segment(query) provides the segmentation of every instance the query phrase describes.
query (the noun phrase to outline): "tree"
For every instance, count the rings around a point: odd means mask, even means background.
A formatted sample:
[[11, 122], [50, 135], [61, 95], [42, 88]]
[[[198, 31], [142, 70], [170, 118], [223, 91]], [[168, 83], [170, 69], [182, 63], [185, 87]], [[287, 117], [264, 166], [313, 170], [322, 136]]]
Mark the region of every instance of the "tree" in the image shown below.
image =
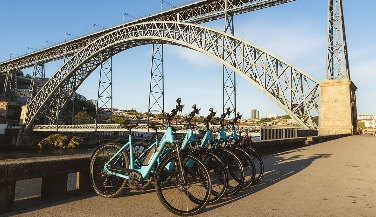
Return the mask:
[[16, 75], [16, 76], [20, 76], [23, 77], [24, 75], [24, 73], [19, 69], [13, 69], [15, 70], [11, 70], [10, 73], [12, 73]]
[[365, 128], [365, 123], [363, 122], [358, 122], [357, 124], [358, 128]]
[[86, 111], [82, 112], [78, 112], [74, 117], [74, 124], [90, 124], [90, 117]]
[[314, 116], [313, 118], [312, 116], [312, 120], [318, 127], [319, 123], [319, 116]]
[[116, 115], [112, 115], [112, 118], [111, 123], [114, 124], [119, 124], [124, 122], [125, 121], [125, 117]]
[[[80, 112], [85, 111], [91, 117], [95, 117], [96, 113], [96, 109], [94, 104], [86, 99], [86, 98], [76, 93], [74, 99], [74, 114], [76, 115]], [[72, 122], [72, 114], [73, 104], [71, 99], [70, 101], [64, 109], [62, 116], [63, 115], [64, 124], [75, 124], [70, 122]]]

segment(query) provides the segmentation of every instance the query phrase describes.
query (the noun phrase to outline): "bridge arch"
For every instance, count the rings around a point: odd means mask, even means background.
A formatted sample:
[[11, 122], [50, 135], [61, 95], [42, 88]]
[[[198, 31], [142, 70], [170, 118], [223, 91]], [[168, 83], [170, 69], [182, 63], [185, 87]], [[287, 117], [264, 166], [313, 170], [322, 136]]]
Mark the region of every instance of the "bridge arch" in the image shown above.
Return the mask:
[[312, 111], [318, 113], [319, 88], [318, 81], [295, 67], [262, 49], [240, 39], [225, 33], [205, 27], [189, 23], [173, 22], [147, 22], [124, 27], [113, 31], [99, 38], [78, 52], [58, 70], [32, 99], [28, 105], [28, 112], [26, 121], [25, 130], [29, 129], [36, 118], [43, 114], [50, 118], [53, 123], [57, 116], [73, 93], [91, 73], [95, 69], [105, 60], [118, 53], [136, 46], [157, 43], [162, 43], [186, 47], [205, 54], [230, 68], [260, 90], [302, 126], [307, 129], [316, 127], [311, 118]]

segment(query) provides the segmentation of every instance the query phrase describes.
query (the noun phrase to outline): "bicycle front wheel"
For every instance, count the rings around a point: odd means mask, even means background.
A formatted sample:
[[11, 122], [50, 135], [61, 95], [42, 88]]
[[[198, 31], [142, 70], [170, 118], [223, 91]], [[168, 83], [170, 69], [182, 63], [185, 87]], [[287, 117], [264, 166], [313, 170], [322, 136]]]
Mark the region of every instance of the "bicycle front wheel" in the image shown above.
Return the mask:
[[236, 148], [230, 149], [238, 156], [242, 163], [244, 172], [244, 180], [242, 188], [243, 190], [249, 187], [255, 180], [255, 166], [251, 156], [247, 153], [247, 151], [239, 147], [234, 147]]
[[186, 154], [180, 153], [180, 162], [179, 159], [178, 153], [173, 153], [162, 160], [156, 171], [156, 189], [158, 197], [164, 206], [172, 213], [180, 215], [191, 215], [199, 213], [206, 205], [210, 197], [211, 189], [211, 182], [209, 174], [206, 168], [200, 159], [190, 154]]
[[209, 203], [215, 203], [217, 202], [223, 197], [228, 186], [228, 182], [227, 171], [226, 167], [220, 158], [215, 154], [211, 152], [206, 152], [208, 153], [200, 153], [202, 154], [203, 162], [207, 169], [209, 173], [211, 180], [212, 187], [211, 196], [208, 202]]
[[264, 166], [262, 158], [255, 150], [249, 147], [247, 148], [245, 148], [245, 149], [250, 156], [251, 156], [255, 166], [255, 178], [253, 183], [252, 183], [253, 185], [258, 183], [262, 178], [264, 173]]
[[[109, 174], [104, 170], [104, 166], [118, 150], [122, 147], [116, 143], [111, 142], [97, 148], [93, 154], [91, 158], [90, 167], [90, 176], [93, 187], [95, 192], [99, 195], [106, 197], [116, 197], [121, 193], [127, 182], [127, 180], [117, 176]], [[112, 162], [111, 167], [124, 168], [128, 168], [128, 157], [124, 151]]]
[[226, 196], [231, 196], [236, 194], [242, 188], [244, 181], [245, 174], [244, 172], [242, 163], [240, 158], [233, 152], [225, 148], [217, 148], [219, 149], [214, 149], [213, 152], [220, 157], [226, 168], [228, 180], [228, 184], [225, 193]]

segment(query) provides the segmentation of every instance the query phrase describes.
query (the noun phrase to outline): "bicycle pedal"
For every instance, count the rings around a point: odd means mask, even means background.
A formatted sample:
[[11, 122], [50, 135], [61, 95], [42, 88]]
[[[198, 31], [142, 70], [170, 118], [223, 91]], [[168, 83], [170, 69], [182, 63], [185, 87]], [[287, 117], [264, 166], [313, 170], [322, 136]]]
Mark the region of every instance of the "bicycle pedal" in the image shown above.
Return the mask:
[[125, 169], [126, 168], [120, 167], [108, 166], [108, 169], [114, 172], [122, 173], [126, 172]]

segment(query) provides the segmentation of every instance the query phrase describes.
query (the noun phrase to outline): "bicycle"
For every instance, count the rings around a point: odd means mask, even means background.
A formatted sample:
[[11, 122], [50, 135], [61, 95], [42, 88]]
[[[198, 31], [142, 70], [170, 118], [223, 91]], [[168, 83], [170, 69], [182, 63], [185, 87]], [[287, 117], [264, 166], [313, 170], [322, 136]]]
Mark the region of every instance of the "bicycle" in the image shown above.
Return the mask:
[[263, 161], [261, 157], [255, 150], [253, 144], [252, 138], [248, 136], [248, 132], [245, 136], [241, 136], [242, 131], [240, 131], [240, 134], [238, 138], [237, 133], [235, 126], [236, 122], [241, 119], [241, 117], [240, 113], [237, 113], [236, 117], [229, 123], [232, 127], [232, 131], [228, 139], [234, 143], [234, 145], [241, 147], [243, 149], [250, 155], [253, 162], [254, 163], [255, 175], [252, 185], [257, 184], [261, 179], [263, 175], [264, 171], [264, 166]]
[[[237, 141], [232, 138], [232, 134], [228, 139], [225, 130], [225, 118], [231, 114], [230, 108], [227, 108], [225, 112], [223, 113], [219, 119], [221, 127], [218, 133], [217, 137], [217, 141], [219, 141], [222, 145], [224, 147], [234, 152], [240, 159], [242, 163], [244, 172], [244, 179], [242, 187], [243, 190], [247, 188], [254, 182], [255, 178], [255, 167], [252, 158], [245, 149], [237, 145]], [[237, 122], [237, 118], [241, 117], [239, 113], [237, 115], [232, 122], [230, 120], [230, 125], [234, 128], [235, 123]]]
[[[178, 105], [171, 112], [171, 114], [166, 114], [168, 126], [161, 140], [156, 137], [156, 141], [147, 148], [138, 157], [134, 157], [131, 130], [138, 125], [136, 123], [124, 122], [121, 126], [128, 129], [129, 134], [127, 143], [123, 145], [113, 142], [107, 143], [98, 147], [94, 152], [91, 158], [90, 167], [90, 175], [94, 190], [99, 195], [106, 197], [117, 197], [127, 185], [134, 186], [141, 188], [145, 187], [145, 180], [149, 183], [154, 182], [156, 191], [159, 199], [166, 208], [172, 213], [182, 215], [189, 215], [196, 214], [202, 210], [206, 205], [210, 197], [211, 189], [211, 183], [208, 171], [200, 159], [187, 152], [181, 151], [179, 146], [175, 142], [171, 120], [182, 109], [180, 97], [177, 101]], [[165, 154], [163, 158], [160, 157]]]
[[217, 112], [214, 112], [212, 108], [209, 108], [210, 114], [204, 119], [204, 123], [206, 127], [206, 130], [202, 132], [203, 136], [201, 140], [200, 147], [209, 149], [212, 152], [220, 157], [225, 166], [227, 170], [227, 175], [228, 179], [227, 184], [227, 188], [225, 192], [225, 196], [230, 196], [234, 195], [239, 192], [243, 185], [244, 181], [245, 173], [244, 174], [243, 164], [240, 158], [231, 150], [225, 147], [220, 145], [220, 141], [213, 139], [211, 129], [210, 131], [209, 124]]
[[215, 154], [212, 150], [205, 147], [203, 148], [197, 145], [200, 143], [196, 140], [192, 128], [195, 126], [191, 122], [194, 116], [199, 114], [199, 109], [196, 108], [196, 104], [192, 105], [193, 111], [187, 116], [185, 121], [186, 123], [187, 132], [182, 141], [182, 149], [187, 149], [191, 151], [194, 156], [200, 156], [209, 173], [211, 179], [212, 187], [211, 196], [208, 203], [215, 203], [219, 201], [223, 197], [228, 186], [228, 181], [227, 170], [225, 166], [220, 157]]

